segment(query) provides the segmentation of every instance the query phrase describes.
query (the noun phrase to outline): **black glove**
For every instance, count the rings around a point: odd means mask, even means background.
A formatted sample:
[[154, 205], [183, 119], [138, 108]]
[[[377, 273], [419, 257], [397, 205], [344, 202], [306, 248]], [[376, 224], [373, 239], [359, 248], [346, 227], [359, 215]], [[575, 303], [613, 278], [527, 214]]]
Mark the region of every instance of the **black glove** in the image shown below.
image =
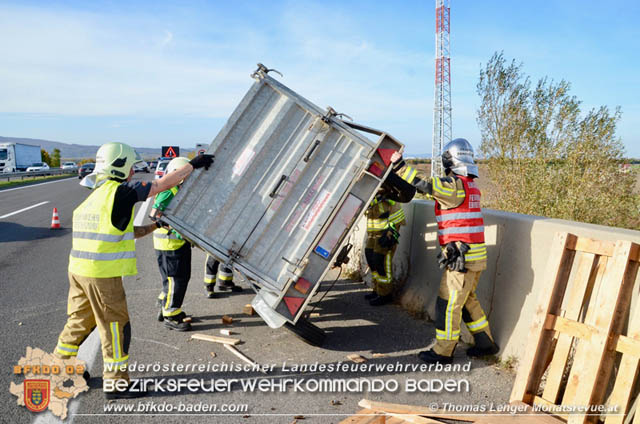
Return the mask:
[[213, 162], [214, 158], [214, 155], [206, 154], [202, 154], [195, 156], [189, 163], [194, 167], [192, 168], [196, 169], [204, 167], [207, 171], [209, 167]]
[[385, 230], [382, 235], [378, 239], [378, 244], [382, 247], [386, 249], [390, 249], [394, 247], [398, 242], [399, 236], [399, 232], [392, 228], [391, 229]]
[[446, 267], [450, 267], [448, 268], [451, 269], [451, 264], [455, 262], [460, 253], [455, 243], [451, 242], [446, 245], [444, 250], [441, 250], [437, 257], [440, 270]]
[[455, 261], [451, 262], [448, 266], [450, 270], [463, 273], [467, 272], [465, 260], [465, 253], [469, 250], [469, 246], [466, 243], [462, 242], [459, 247], [456, 244], [456, 250], [458, 253], [456, 257]]

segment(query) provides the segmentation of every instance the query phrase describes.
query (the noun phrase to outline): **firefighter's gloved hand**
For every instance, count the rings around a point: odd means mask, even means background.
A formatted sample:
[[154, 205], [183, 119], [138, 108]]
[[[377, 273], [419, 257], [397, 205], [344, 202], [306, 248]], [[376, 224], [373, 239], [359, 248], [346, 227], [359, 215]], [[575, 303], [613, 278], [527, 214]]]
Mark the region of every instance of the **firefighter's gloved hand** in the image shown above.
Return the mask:
[[460, 253], [455, 243], [456, 242], [450, 242], [441, 251], [438, 255], [438, 263], [441, 270], [447, 267], [451, 270], [451, 265], [455, 262]]
[[460, 242], [455, 245], [457, 253], [456, 260], [449, 264], [449, 270], [464, 273], [468, 270], [466, 268], [465, 255], [467, 251], [468, 253], [469, 247], [467, 243]]
[[386, 249], [390, 249], [394, 247], [398, 243], [399, 235], [397, 231], [393, 229], [385, 230], [382, 235], [378, 238], [378, 242], [380, 246]]
[[207, 171], [209, 167], [213, 162], [214, 158], [214, 155], [206, 154], [201, 154], [196, 156], [189, 162], [193, 167], [195, 169], [202, 168], [204, 167]]

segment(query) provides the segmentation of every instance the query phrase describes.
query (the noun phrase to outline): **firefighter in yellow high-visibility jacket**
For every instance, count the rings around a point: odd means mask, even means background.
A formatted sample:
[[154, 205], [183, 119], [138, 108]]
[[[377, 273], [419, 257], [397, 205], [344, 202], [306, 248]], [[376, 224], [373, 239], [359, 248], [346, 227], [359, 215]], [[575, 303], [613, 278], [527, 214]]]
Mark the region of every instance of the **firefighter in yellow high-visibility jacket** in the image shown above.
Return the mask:
[[156, 224], [134, 227], [133, 216], [135, 203], [175, 186], [196, 168], [203, 167], [208, 168], [214, 159], [212, 155], [201, 155], [173, 173], [152, 182], [132, 181], [134, 163], [140, 160], [134, 149], [124, 143], [108, 143], [98, 148], [95, 171], [80, 182], [94, 190], [73, 212], [72, 248], [69, 259], [69, 290], [67, 310], [67, 321], [58, 339], [54, 354], [63, 359], [78, 355], [79, 347], [96, 326], [101, 340], [104, 367], [103, 376], [103, 390], [107, 399], [140, 397], [145, 392], [130, 390], [128, 370], [129, 348], [131, 337], [131, 329], [123, 284], [123, 276], [137, 275], [134, 239], [148, 234], [157, 228]]
[[[182, 309], [182, 305], [191, 275], [191, 261], [192, 255], [190, 243], [182, 238], [181, 234], [170, 228], [159, 228], [153, 232], [154, 247], [162, 280], [163, 287], [158, 299], [161, 307], [158, 318], [167, 328], [179, 331], [191, 331], [191, 325], [186, 314]], [[180, 185], [164, 191], [156, 195], [150, 216], [154, 219], [160, 217], [179, 190]], [[188, 158], [178, 157], [170, 161], [166, 169], [166, 174], [172, 173], [189, 162]]]
[[391, 302], [393, 297], [393, 279], [392, 264], [398, 241], [400, 227], [405, 224], [405, 216], [402, 207], [396, 202], [387, 197], [387, 192], [383, 187], [378, 193], [365, 212], [367, 219], [367, 236], [365, 244], [365, 257], [371, 270], [373, 286], [373, 292], [364, 296], [368, 300], [371, 306], [380, 306]]

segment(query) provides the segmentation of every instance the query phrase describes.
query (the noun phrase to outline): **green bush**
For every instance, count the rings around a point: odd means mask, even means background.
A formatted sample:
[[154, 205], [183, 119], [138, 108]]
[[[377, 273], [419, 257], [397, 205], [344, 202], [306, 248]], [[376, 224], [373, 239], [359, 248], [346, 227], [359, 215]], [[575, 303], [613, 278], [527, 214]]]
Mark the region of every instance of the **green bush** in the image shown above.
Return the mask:
[[563, 80], [557, 83], [544, 77], [532, 89], [529, 77], [522, 73], [522, 64], [507, 63], [502, 54], [495, 53], [481, 71], [477, 91], [481, 98], [477, 119], [482, 137], [480, 150], [488, 165], [490, 179], [495, 189], [489, 195], [485, 205], [508, 211], [614, 226], [637, 229], [640, 219], [640, 199], [633, 191], [638, 171], [622, 172], [620, 166], [623, 161], [624, 149], [620, 139], [615, 136], [616, 125], [622, 115], [619, 108], [612, 112], [605, 106], [582, 113], [579, 99], [569, 94], [570, 84]]

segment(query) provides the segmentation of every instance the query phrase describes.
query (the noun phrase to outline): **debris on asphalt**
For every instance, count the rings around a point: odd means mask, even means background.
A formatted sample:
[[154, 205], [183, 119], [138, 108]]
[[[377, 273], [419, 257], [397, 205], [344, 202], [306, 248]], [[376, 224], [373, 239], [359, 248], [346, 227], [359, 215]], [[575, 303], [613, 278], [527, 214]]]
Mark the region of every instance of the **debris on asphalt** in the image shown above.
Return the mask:
[[196, 333], [191, 336], [192, 339], [195, 339], [207, 341], [219, 343], [226, 345], [235, 345], [240, 344], [241, 340], [233, 338], [220, 337]]
[[363, 363], [367, 361], [367, 359], [357, 354], [349, 354], [351, 355], [347, 355], [347, 358], [353, 362], [356, 363]]
[[[224, 347], [236, 356], [248, 364], [253, 366], [256, 367], [261, 367], [257, 363], [245, 355], [233, 346], [228, 344], [224, 344]], [[266, 373], [266, 371], [262, 370], [263, 373]]]
[[225, 315], [223, 316], [222, 317], [222, 322], [225, 324], [232, 324], [233, 322], [233, 318], [231, 316]]
[[382, 358], [387, 357], [387, 355], [382, 353], [373, 353], [372, 357], [375, 358]]
[[221, 329], [220, 332], [220, 334], [227, 336], [232, 336], [230, 335], [234, 334], [231, 330], [225, 329]]
[[255, 315], [255, 311], [251, 304], [246, 304], [243, 308], [243, 313], [247, 315], [251, 316]]

